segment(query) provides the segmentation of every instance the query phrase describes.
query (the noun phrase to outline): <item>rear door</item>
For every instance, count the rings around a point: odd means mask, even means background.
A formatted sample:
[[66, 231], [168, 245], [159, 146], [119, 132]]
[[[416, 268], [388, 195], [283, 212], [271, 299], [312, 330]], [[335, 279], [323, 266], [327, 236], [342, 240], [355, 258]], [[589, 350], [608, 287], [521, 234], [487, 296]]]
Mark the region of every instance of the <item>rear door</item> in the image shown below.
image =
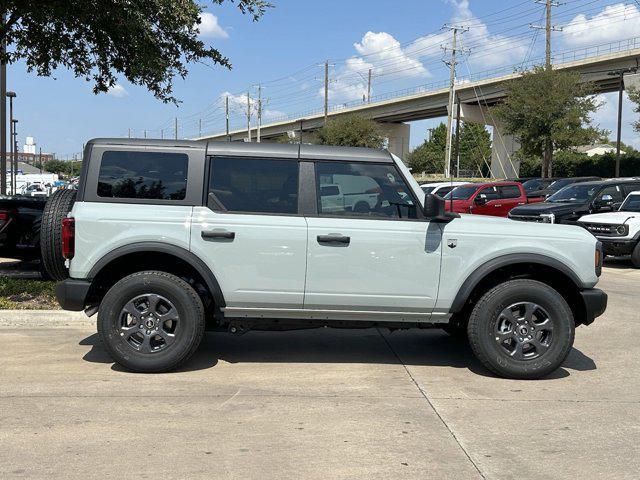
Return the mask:
[[191, 232], [191, 250], [205, 261], [216, 277], [224, 293], [227, 309], [224, 313], [243, 316], [258, 315], [253, 309], [302, 308], [303, 303], [306, 260], [307, 229], [305, 218], [299, 214], [298, 198], [299, 166], [296, 149], [288, 158], [277, 158], [215, 155], [208, 158], [208, 172], [206, 205], [194, 208]]
[[[305, 310], [343, 310], [392, 313], [385, 319], [398, 318], [393, 312], [418, 320], [428, 319], [436, 301], [439, 278], [441, 247], [441, 230], [439, 226], [420, 217], [417, 200], [394, 163], [373, 163], [361, 161], [315, 161], [315, 187], [317, 215], [308, 216], [308, 260], [305, 296]], [[352, 195], [377, 195], [376, 202], [365, 211], [356, 209], [346, 204], [342, 211], [324, 208], [328, 204], [323, 200], [324, 186], [340, 183], [352, 185], [363, 185], [362, 192], [351, 191]]]
[[499, 196], [501, 201], [499, 203], [500, 206], [495, 208], [500, 212], [496, 215], [506, 217], [509, 211], [517, 206], [525, 203], [525, 201], [521, 194], [520, 188], [516, 185], [504, 185], [498, 187]]

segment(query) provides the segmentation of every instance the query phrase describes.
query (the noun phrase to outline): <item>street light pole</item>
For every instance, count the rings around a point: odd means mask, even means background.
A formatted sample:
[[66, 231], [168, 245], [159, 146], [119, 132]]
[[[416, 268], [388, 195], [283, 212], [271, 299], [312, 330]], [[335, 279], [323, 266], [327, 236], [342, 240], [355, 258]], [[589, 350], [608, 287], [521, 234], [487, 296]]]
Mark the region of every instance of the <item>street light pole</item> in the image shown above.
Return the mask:
[[17, 132], [17, 126], [18, 120], [16, 119], [12, 119], [13, 127], [13, 140], [12, 138], [13, 146], [13, 156], [12, 169], [13, 177], [12, 194], [15, 195], [17, 188], [17, 178], [18, 170], [17, 166], [18, 162], [18, 155]]
[[[16, 194], [13, 186], [14, 182], [14, 170], [13, 166], [14, 162], [14, 132], [13, 109], [13, 99], [17, 96], [15, 92], [11, 91], [6, 92], [6, 97], [9, 98], [10, 114], [10, 132], [9, 141], [10, 145], [11, 177], [11, 184], [12, 194]], [[6, 179], [6, 166], [3, 174]]]

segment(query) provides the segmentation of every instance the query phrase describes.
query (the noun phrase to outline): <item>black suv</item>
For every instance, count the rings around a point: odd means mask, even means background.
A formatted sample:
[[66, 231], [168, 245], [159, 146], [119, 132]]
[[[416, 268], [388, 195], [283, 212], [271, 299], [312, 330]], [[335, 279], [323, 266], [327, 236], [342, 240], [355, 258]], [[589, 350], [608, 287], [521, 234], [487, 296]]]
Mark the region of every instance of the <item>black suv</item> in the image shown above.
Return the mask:
[[640, 177], [631, 179], [613, 179], [575, 183], [565, 187], [549, 197], [544, 202], [524, 205], [512, 209], [509, 213], [508, 217], [515, 220], [547, 223], [557, 223], [574, 224], [581, 216], [592, 213], [612, 211], [619, 207], [626, 196], [632, 191], [640, 189]]

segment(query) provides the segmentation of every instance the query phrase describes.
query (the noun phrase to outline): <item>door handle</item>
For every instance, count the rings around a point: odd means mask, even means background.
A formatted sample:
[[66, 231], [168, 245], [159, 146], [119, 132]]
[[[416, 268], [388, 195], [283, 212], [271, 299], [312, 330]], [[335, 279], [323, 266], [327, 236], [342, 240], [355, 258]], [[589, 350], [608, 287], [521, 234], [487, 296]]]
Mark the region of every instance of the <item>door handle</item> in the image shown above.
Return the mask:
[[209, 231], [201, 231], [201, 237], [206, 240], [216, 240], [216, 239], [233, 241], [235, 238], [235, 232], [224, 230], [213, 230]]
[[494, 204], [494, 207], [499, 208], [497, 207], [502, 207], [502, 204]]
[[318, 235], [317, 240], [319, 244], [331, 245], [340, 246], [340, 245], [347, 246], [350, 244], [350, 237], [339, 234], [330, 234], [328, 235]]

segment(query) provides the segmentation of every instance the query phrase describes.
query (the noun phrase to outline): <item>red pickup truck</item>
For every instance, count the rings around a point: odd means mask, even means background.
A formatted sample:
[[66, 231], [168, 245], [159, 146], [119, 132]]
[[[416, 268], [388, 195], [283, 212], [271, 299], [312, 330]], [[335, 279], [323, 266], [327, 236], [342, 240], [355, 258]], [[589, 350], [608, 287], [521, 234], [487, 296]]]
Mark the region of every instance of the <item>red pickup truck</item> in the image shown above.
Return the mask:
[[447, 211], [453, 211], [459, 213], [466, 213], [506, 217], [511, 209], [523, 204], [541, 202], [544, 197], [528, 197], [522, 185], [517, 182], [494, 182], [490, 183], [466, 184], [457, 187], [445, 196], [446, 203], [445, 207]]

